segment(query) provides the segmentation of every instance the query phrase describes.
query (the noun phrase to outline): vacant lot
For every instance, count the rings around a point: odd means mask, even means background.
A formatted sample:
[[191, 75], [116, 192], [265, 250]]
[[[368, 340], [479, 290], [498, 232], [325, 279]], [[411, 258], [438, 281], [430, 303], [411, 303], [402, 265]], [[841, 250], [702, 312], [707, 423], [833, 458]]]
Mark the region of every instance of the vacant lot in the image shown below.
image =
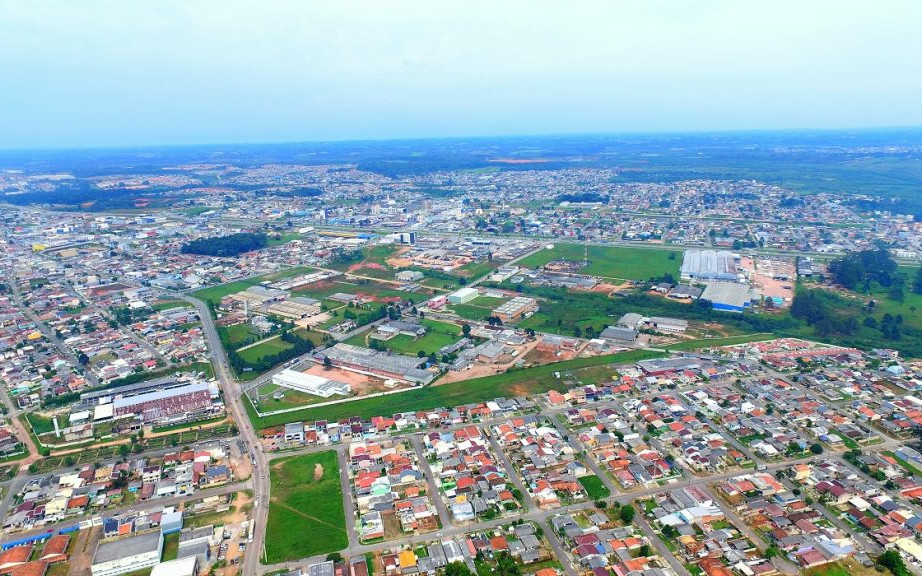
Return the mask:
[[265, 542], [266, 561], [271, 564], [338, 551], [349, 546], [345, 528], [344, 505], [335, 450], [279, 460], [272, 463], [270, 472], [271, 494], [266, 532], [270, 537]]
[[[682, 255], [682, 249], [671, 250], [665, 249], [609, 246], [588, 246], [589, 264], [579, 271], [586, 274], [625, 280], [646, 280], [652, 277], [658, 277], [668, 273], [678, 278]], [[519, 266], [534, 268], [540, 267], [554, 260], [563, 260], [583, 261], [586, 255], [586, 246], [577, 244], [560, 244], [551, 249], [545, 249], [520, 261]]]
[[587, 367], [633, 362], [643, 359], [661, 357], [662, 353], [640, 350], [578, 359], [510, 371], [502, 374], [413, 389], [404, 393], [381, 397], [371, 398], [259, 418], [249, 403], [245, 403], [251, 418], [258, 428], [265, 428], [299, 420], [338, 419], [351, 416], [357, 416], [364, 419], [380, 415], [391, 415], [398, 412], [421, 410], [487, 401], [500, 396], [511, 397], [542, 393], [552, 389], [563, 390], [567, 388], [563, 378], [557, 378], [556, 374]]
[[610, 496], [610, 491], [598, 476], [591, 475], [578, 478], [580, 483], [586, 491], [590, 500], [598, 500], [606, 498]]

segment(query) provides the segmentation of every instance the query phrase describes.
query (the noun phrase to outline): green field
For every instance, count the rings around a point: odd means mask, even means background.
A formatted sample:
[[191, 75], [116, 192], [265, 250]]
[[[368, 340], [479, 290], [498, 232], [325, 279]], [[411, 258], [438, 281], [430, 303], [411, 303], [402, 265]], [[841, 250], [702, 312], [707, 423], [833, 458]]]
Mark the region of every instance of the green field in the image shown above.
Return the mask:
[[770, 340], [778, 337], [771, 333], [759, 333], [746, 335], [721, 338], [716, 338], [692, 340], [685, 341], [667, 346], [666, 349], [670, 351], [681, 351], [724, 346], [731, 346], [741, 344]]
[[[25, 417], [28, 421], [36, 435], [40, 435], [54, 431], [53, 418], [43, 417], [34, 413], [26, 413]], [[59, 422], [59, 425], [64, 424], [63, 422]]]
[[261, 429], [301, 420], [311, 421], [320, 419], [333, 420], [353, 416], [365, 419], [380, 415], [389, 415], [399, 412], [421, 410], [487, 401], [500, 396], [512, 397], [542, 393], [552, 389], [563, 390], [568, 387], [563, 378], [557, 378], [554, 373], [594, 366], [634, 362], [639, 360], [660, 357], [663, 353], [640, 350], [577, 359], [514, 370], [501, 374], [446, 384], [413, 389], [399, 394], [353, 401], [317, 408], [312, 408], [259, 418], [248, 401], [244, 404], [255, 426]]
[[[671, 273], [675, 279], [679, 277], [679, 269], [682, 259], [682, 250], [609, 246], [597, 246], [589, 245], [588, 250], [589, 264], [579, 272], [586, 274], [625, 280], [643, 280]], [[586, 246], [578, 244], [557, 244], [552, 250], [545, 249], [518, 262], [521, 267], [538, 268], [552, 261], [561, 259], [577, 261], [585, 260]], [[671, 254], [675, 255], [670, 259]]]
[[[341, 550], [348, 546], [342, 493], [335, 450], [278, 460], [272, 463], [270, 472], [271, 494], [266, 532], [269, 536], [265, 543], [265, 562], [271, 564], [279, 563]], [[317, 480], [318, 470], [323, 470]]]
[[239, 352], [240, 357], [248, 363], [256, 363], [265, 356], [274, 355], [282, 351], [290, 349], [293, 345], [283, 341], [279, 338], [274, 338], [245, 349]]
[[[417, 357], [419, 351], [423, 351], [427, 356], [431, 353], [437, 353], [443, 347], [455, 343], [462, 337], [461, 328], [452, 324], [428, 319], [423, 319], [422, 323], [427, 329], [426, 335], [415, 339], [410, 336], [401, 334], [386, 341], [378, 341], [381, 347], [398, 353]], [[369, 346], [366, 342], [366, 333], [356, 335], [345, 343], [360, 346]]]
[[601, 479], [594, 475], [589, 476], [583, 476], [578, 479], [580, 483], [586, 491], [590, 500], [598, 500], [606, 498], [610, 496], [610, 491], [607, 486], [603, 483]]

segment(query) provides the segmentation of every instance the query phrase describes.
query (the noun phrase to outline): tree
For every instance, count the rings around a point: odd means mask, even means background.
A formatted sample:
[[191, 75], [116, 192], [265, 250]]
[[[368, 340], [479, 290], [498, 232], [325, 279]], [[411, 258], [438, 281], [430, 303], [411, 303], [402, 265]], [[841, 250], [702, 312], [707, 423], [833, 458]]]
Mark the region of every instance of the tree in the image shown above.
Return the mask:
[[468, 323], [464, 323], [461, 327], [463, 337], [469, 337], [469, 336], [471, 332], [471, 327]]
[[647, 557], [651, 555], [652, 551], [649, 545], [645, 544], [644, 544], [640, 547], [639, 552], [639, 556], [643, 557]]
[[818, 443], [813, 443], [810, 447], [810, 451], [814, 454], [818, 455], [823, 453], [824, 450], [822, 445]]
[[780, 549], [776, 545], [772, 544], [766, 548], [764, 555], [766, 559], [770, 559], [780, 555]]
[[496, 567], [494, 571], [494, 576], [521, 576], [521, 568], [512, 556], [505, 552], [501, 552], [495, 557], [496, 561]]
[[918, 268], [912, 283], [912, 291], [916, 294], [922, 294], [922, 268]]
[[330, 357], [325, 355], [324, 358], [323, 363], [324, 367], [328, 368], [332, 368], [334, 366]]
[[334, 552], [327, 555], [326, 558], [327, 561], [331, 561], [335, 563], [340, 563], [343, 559], [340, 553], [338, 552]]
[[636, 513], [634, 508], [628, 505], [621, 508], [619, 512], [619, 516], [621, 520], [624, 524], [630, 524], [632, 523]]
[[445, 566], [443, 574], [445, 576], [472, 576], [472, 573], [465, 563], [458, 561], [449, 563]]
[[878, 566], [885, 568], [891, 572], [895, 576], [908, 576], [909, 572], [900, 554], [897, 550], [892, 549], [886, 551], [878, 558], [877, 562]]

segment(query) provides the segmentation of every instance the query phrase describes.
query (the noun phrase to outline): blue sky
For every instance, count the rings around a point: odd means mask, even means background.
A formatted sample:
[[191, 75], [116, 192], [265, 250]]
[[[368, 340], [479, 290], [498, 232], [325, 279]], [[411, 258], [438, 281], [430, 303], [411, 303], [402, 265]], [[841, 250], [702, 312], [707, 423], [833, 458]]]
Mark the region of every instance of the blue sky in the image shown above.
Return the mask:
[[82, 1], [0, 0], [0, 148], [99, 146], [601, 132], [766, 129], [922, 125], [922, 1], [827, 1], [671, 0], [601, 1], [320, 1]]

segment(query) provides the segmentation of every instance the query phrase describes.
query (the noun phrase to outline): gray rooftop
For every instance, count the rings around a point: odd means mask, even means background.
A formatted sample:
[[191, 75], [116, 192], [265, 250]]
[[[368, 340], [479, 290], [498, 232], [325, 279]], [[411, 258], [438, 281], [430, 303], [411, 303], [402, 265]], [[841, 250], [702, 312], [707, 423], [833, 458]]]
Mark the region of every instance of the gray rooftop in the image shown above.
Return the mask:
[[162, 534], [158, 531], [154, 531], [106, 541], [101, 541], [97, 546], [93, 559], [94, 564], [107, 562], [153, 551], [160, 551], [162, 547]]

